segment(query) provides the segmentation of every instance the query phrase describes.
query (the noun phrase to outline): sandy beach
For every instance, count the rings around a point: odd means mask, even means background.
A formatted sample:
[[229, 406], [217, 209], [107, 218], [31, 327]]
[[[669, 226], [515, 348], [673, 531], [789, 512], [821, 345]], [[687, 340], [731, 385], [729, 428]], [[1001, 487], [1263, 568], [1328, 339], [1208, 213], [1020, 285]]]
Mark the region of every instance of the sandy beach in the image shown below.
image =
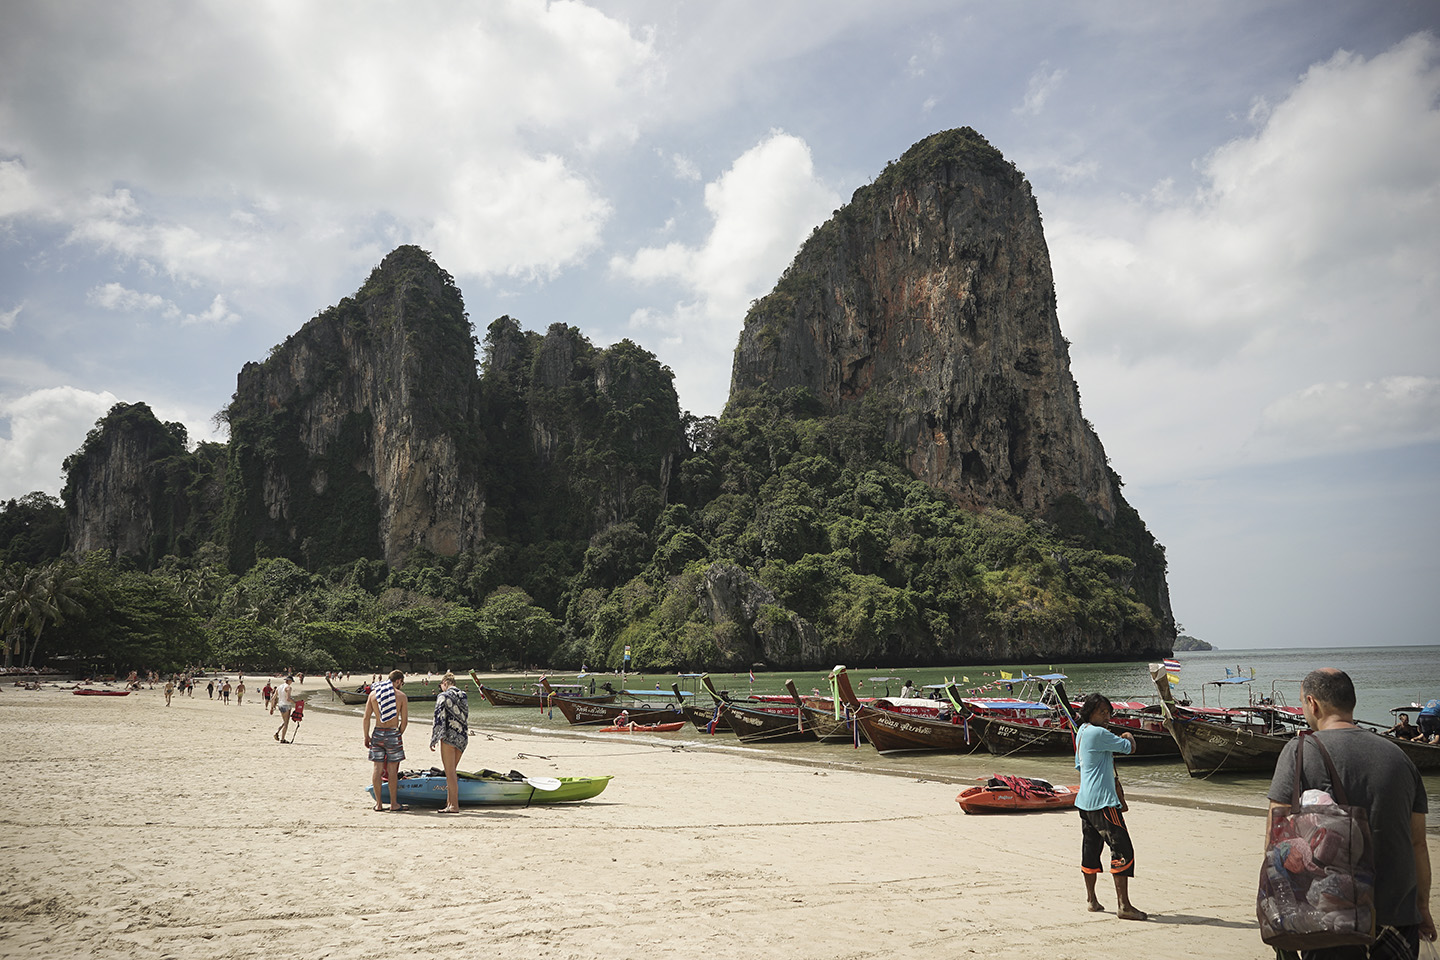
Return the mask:
[[[277, 723], [248, 691], [244, 706], [177, 696], [169, 709], [159, 688], [117, 698], [72, 696], [68, 690], [0, 692], [0, 716], [10, 733], [11, 801], [4, 805], [0, 858], [9, 880], [0, 913], [0, 956], [40, 958], [301, 957], [356, 960], [418, 951], [425, 956], [490, 949], [539, 958], [722, 956], [757, 958], [859, 958], [917, 948], [931, 956], [1268, 958], [1253, 915], [1262, 825], [1257, 811], [1200, 810], [1136, 801], [1127, 817], [1138, 851], [1132, 899], [1153, 918], [1146, 924], [1116, 920], [1109, 880], [1102, 878], [1110, 913], [1086, 913], [1079, 864], [1079, 826], [1073, 812], [983, 817], [962, 814], [953, 784], [778, 763], [711, 749], [648, 745], [634, 739], [485, 735], [488, 707], [472, 706], [472, 737], [461, 769], [518, 769], [531, 776], [615, 775], [597, 800], [551, 807], [471, 809], [455, 817], [424, 811], [373, 813], [365, 790], [370, 773], [356, 716], [321, 710], [329, 696], [315, 697], [293, 745], [272, 739]], [[414, 704], [405, 768], [430, 766], [429, 704]]]

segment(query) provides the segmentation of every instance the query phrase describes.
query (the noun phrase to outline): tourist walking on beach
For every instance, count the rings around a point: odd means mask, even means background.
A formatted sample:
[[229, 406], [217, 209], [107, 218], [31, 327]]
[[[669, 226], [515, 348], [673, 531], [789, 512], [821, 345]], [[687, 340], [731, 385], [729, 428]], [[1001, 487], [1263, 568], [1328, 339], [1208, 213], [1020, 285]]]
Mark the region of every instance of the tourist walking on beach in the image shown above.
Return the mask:
[[227, 678], [224, 682], [221, 689], [221, 696], [225, 705], [229, 705], [230, 696], [233, 688]]
[[1076, 734], [1075, 766], [1079, 769], [1081, 782], [1075, 803], [1082, 825], [1082, 845], [1081, 864], [1089, 910], [1102, 913], [1104, 908], [1097, 898], [1096, 885], [1101, 868], [1101, 846], [1108, 846], [1111, 854], [1110, 869], [1118, 900], [1117, 917], [1129, 920], [1147, 920], [1148, 915], [1134, 907], [1128, 896], [1128, 881], [1134, 874], [1134, 848], [1122, 815], [1128, 809], [1114, 767], [1114, 754], [1131, 754], [1134, 749], [1134, 735], [1127, 733], [1117, 735], [1105, 727], [1114, 712], [1112, 702], [1101, 694], [1091, 693], [1082, 704], [1079, 713], [1081, 725]]
[[242, 677], [238, 681], [235, 688], [237, 707], [242, 704], [245, 691], [245, 685]]
[[207, 683], [207, 690], [209, 699], [214, 700], [215, 686], [213, 679]]
[[173, 680], [167, 679], [164, 688], [165, 702], [167, 707], [171, 705], [172, 697], [174, 690], [174, 684]]
[[404, 673], [398, 669], [391, 672], [386, 680], [376, 683], [367, 699], [363, 718], [364, 744], [373, 763], [372, 782], [375, 810], [382, 810], [382, 773], [390, 785], [390, 810], [397, 812], [406, 808], [400, 803], [398, 788], [398, 774], [399, 762], [405, 759], [403, 744], [403, 733], [408, 723], [408, 698], [400, 688], [404, 681]]
[[282, 724], [275, 734], [275, 739], [286, 743], [285, 735], [288, 731], [291, 712], [293, 708], [292, 677], [287, 676], [276, 691], [274, 696], [277, 707], [282, 717]]
[[447, 784], [447, 805], [441, 812], [456, 813], [460, 811], [458, 796], [458, 763], [468, 744], [468, 698], [466, 692], [456, 687], [453, 673], [447, 672], [441, 680], [434, 713], [430, 747], [432, 751], [439, 747]]
[[[1434, 942], [1437, 930], [1430, 909], [1431, 866], [1425, 832], [1428, 799], [1420, 773], [1398, 745], [1384, 737], [1356, 726], [1353, 718], [1356, 696], [1352, 680], [1342, 671], [1327, 667], [1310, 672], [1301, 683], [1303, 717], [1329, 753], [1348, 804], [1367, 809], [1374, 855], [1374, 902], [1377, 940], [1368, 947], [1340, 947], [1305, 951], [1304, 960], [1348, 960], [1352, 958], [1418, 958], [1420, 937]], [[1282, 750], [1269, 790], [1270, 814], [1266, 830], [1267, 842], [1276, 812], [1289, 813], [1294, 795], [1295, 739]], [[1302, 788], [1334, 790], [1319, 751], [1312, 748], [1303, 751]]]

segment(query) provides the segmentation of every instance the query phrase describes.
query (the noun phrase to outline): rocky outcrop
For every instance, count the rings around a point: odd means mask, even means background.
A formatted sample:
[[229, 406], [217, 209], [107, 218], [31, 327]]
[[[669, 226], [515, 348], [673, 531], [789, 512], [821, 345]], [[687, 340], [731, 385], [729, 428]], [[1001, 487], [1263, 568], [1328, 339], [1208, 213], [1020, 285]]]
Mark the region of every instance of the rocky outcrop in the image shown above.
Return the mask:
[[449, 556], [478, 545], [484, 535], [485, 494], [478, 476], [483, 443], [475, 412], [475, 350], [461, 295], [449, 275], [417, 247], [400, 247], [385, 258], [357, 294], [308, 322], [261, 363], [245, 364], [228, 412], [231, 431], [231, 495], [227, 519], [233, 566], [245, 568], [258, 551], [290, 556], [314, 568], [359, 557], [380, 557], [393, 565], [418, 548]]
[[211, 522], [218, 511], [223, 483], [223, 462], [216, 444], [203, 444], [193, 453], [187, 450], [187, 431], [182, 423], [161, 423], [145, 403], [119, 403], [96, 424], [79, 451], [65, 460], [66, 485], [63, 491], [70, 549], [78, 558], [96, 549], [137, 559], [148, 566], [167, 553], [187, 555], [211, 532]]
[[811, 623], [780, 605], [775, 595], [734, 563], [719, 562], [709, 565], [698, 589], [698, 608], [716, 628], [715, 637], [722, 664], [742, 669], [757, 663], [773, 665], [817, 664], [826, 659], [818, 632]]
[[967, 128], [936, 134], [917, 144], [811, 235], [773, 292], [750, 309], [733, 362], [732, 391], [802, 389], [811, 392], [831, 414], [867, 405], [882, 410], [890, 440], [900, 445], [914, 474], [962, 504], [1042, 515], [1062, 494], [1075, 494], [1106, 524], [1117, 512], [1117, 490], [1099, 440], [1083, 416], [1059, 325], [1050, 263], [1036, 203], [1025, 178], [979, 135]]
[[526, 528], [531, 539], [583, 538], [632, 516], [648, 529], [660, 505], [669, 501], [672, 470], [687, 448], [671, 371], [634, 343], [624, 339], [607, 348], [596, 348], [577, 328], [553, 323], [543, 336], [524, 334], [513, 319], [501, 316], [488, 329], [481, 393], [498, 485], [507, 492], [506, 501], [491, 514], [507, 533]]

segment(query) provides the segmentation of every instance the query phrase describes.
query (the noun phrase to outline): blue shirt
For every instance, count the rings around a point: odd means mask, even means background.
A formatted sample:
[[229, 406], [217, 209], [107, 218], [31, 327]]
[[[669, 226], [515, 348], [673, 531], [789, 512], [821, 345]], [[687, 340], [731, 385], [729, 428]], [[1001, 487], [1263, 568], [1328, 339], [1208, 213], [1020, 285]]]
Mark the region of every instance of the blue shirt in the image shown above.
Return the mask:
[[1087, 724], [1081, 724], [1076, 739], [1076, 757], [1075, 764], [1081, 775], [1080, 789], [1074, 806], [1082, 810], [1094, 810], [1121, 806], [1115, 789], [1114, 754], [1130, 754], [1133, 749], [1132, 744], [1104, 727]]

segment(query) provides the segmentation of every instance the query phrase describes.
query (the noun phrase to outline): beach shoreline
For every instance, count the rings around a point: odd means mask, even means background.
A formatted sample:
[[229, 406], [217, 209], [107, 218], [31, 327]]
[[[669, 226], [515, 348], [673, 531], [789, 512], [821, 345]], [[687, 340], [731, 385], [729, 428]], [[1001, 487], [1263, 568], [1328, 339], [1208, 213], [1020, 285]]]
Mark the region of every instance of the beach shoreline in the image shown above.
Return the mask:
[[[955, 782], [775, 759], [708, 747], [703, 749], [487, 727], [488, 708], [472, 708], [473, 735], [461, 769], [518, 769], [530, 776], [615, 775], [607, 791], [593, 801], [549, 807], [471, 809], [455, 817], [419, 810], [396, 814], [371, 811], [360, 720], [351, 708], [332, 710], [316, 698], [291, 745], [272, 740], [278, 722], [255, 700], [227, 706], [198, 693], [166, 707], [159, 687], [123, 697], [74, 697], [66, 690], [6, 688], [0, 694], [0, 714], [10, 731], [19, 802], [7, 808], [0, 850], [14, 881], [0, 913], [0, 955], [43, 958], [307, 955], [353, 960], [394, 950], [511, 950], [546, 959], [720, 952], [758, 958], [861, 957], [907, 945], [940, 955], [1089, 958], [1118, 950], [1141, 956], [1269, 959], [1253, 915], [1263, 827], [1256, 811], [1196, 809], [1134, 798], [1128, 817], [1139, 857], [1131, 896], [1152, 922], [1119, 922], [1105, 881], [1106, 915], [1086, 912], [1078, 863], [1079, 828], [1073, 813], [980, 817], [958, 811]], [[403, 769], [439, 765], [429, 748], [429, 704], [413, 707]], [[329, 691], [307, 676], [305, 695]]]

